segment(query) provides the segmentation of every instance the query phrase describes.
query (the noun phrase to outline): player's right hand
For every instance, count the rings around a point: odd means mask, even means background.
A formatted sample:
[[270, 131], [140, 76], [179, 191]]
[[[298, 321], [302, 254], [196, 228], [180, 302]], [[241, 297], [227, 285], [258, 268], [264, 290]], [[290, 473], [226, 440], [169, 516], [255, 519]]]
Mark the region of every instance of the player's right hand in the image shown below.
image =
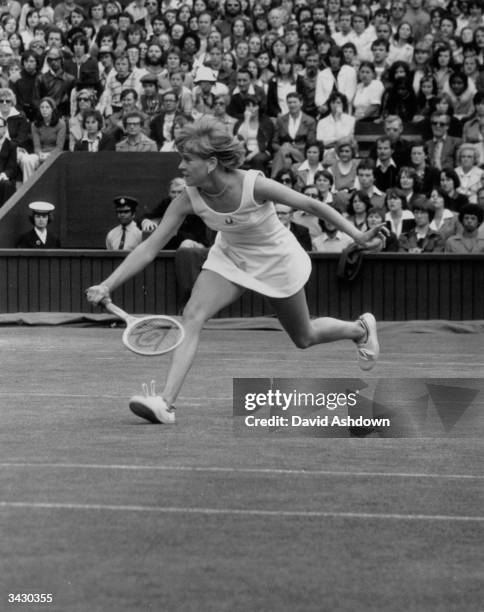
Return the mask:
[[386, 240], [390, 233], [385, 223], [381, 223], [381, 224], [362, 233], [361, 239], [356, 241], [358, 244], [366, 249], [380, 249], [382, 246], [382, 241]]
[[96, 285], [89, 287], [86, 291], [86, 295], [88, 302], [92, 303], [97, 304], [106, 298], [110, 298], [110, 293], [108, 287], [103, 284]]
[[148, 219], [144, 219], [143, 221], [142, 219], [141, 225], [142, 231], [148, 232], [152, 232], [153, 231], [157, 228], [157, 224], [153, 221]]

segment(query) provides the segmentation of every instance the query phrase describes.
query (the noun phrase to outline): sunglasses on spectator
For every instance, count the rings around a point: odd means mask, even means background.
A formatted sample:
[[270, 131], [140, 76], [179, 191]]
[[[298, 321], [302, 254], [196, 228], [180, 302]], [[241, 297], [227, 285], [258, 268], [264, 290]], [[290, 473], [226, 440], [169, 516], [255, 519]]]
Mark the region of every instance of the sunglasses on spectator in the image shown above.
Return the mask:
[[127, 122], [126, 125], [129, 126], [140, 126], [141, 124], [142, 123], [138, 121], [136, 122]]
[[14, 102], [10, 99], [0, 99], [0, 103], [8, 104], [12, 104]]
[[79, 96], [78, 101], [83, 101], [90, 102], [90, 98], [86, 97], [80, 97]]
[[432, 121], [431, 124], [431, 125], [436, 126], [445, 127], [449, 125], [447, 122], [436, 121]]
[[225, 102], [221, 101], [215, 101], [214, 104], [214, 106], [224, 106], [226, 105]]

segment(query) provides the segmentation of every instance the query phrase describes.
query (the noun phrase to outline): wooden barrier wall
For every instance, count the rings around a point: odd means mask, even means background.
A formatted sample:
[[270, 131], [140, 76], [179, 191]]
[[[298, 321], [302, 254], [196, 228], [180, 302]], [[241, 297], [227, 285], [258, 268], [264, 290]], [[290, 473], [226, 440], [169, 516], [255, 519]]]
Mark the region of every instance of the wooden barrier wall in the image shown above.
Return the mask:
[[[313, 270], [307, 289], [308, 301], [312, 315], [330, 315], [352, 320], [362, 312], [370, 310], [381, 320], [447, 319], [452, 320], [484, 319], [484, 256], [477, 256], [386, 254], [367, 256], [357, 279], [351, 283], [341, 281], [336, 278], [337, 256], [312, 254]], [[62, 250], [57, 251], [13, 250], [0, 249], [0, 313], [31, 312], [92, 312], [84, 297], [85, 288], [105, 278], [124, 256], [119, 252]], [[163, 253], [142, 273], [115, 292], [115, 300], [127, 310], [134, 313], [159, 313], [176, 314], [182, 306], [177, 296], [173, 252]], [[257, 316], [273, 314], [265, 298], [247, 291], [238, 302], [221, 312], [219, 316]]]
[[64, 152], [50, 157], [25, 185], [17, 191], [0, 210], [0, 248], [14, 248], [20, 235], [32, 228], [28, 220], [28, 203], [37, 200], [48, 200], [56, 206], [52, 230], [59, 237], [63, 248], [90, 249], [104, 249], [106, 233], [118, 223], [112, 199], [117, 195], [129, 195], [138, 199], [140, 203], [137, 213], [138, 217], [151, 210], [167, 196], [169, 181], [178, 175], [179, 156], [175, 153], [120, 153], [116, 152], [82, 153], [72, 153]]

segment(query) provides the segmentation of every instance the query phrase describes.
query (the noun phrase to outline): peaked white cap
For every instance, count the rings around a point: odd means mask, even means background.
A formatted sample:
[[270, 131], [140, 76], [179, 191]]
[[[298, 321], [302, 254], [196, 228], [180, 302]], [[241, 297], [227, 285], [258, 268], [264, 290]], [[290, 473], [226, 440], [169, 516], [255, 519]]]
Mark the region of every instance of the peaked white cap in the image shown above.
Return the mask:
[[47, 213], [51, 212], [55, 209], [54, 205], [48, 202], [42, 201], [37, 201], [33, 202], [28, 205], [30, 209], [34, 212], [43, 213]]

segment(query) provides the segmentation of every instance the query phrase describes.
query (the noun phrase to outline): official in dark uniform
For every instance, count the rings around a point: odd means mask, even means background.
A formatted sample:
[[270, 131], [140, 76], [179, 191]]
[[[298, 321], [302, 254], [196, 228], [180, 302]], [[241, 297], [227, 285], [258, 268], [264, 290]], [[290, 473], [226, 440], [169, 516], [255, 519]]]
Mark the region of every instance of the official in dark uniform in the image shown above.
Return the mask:
[[115, 206], [119, 224], [107, 233], [106, 240], [106, 248], [109, 250], [116, 250], [133, 251], [142, 241], [142, 232], [138, 227], [135, 219], [137, 207], [139, 203], [137, 199], [129, 196], [116, 196], [113, 201]]
[[40, 201], [29, 203], [30, 214], [29, 219], [34, 226], [32, 230], [20, 236], [17, 244], [17, 248], [40, 249], [47, 249], [60, 248], [60, 240], [47, 229], [52, 220], [52, 214], [55, 209], [54, 205], [48, 202]]

